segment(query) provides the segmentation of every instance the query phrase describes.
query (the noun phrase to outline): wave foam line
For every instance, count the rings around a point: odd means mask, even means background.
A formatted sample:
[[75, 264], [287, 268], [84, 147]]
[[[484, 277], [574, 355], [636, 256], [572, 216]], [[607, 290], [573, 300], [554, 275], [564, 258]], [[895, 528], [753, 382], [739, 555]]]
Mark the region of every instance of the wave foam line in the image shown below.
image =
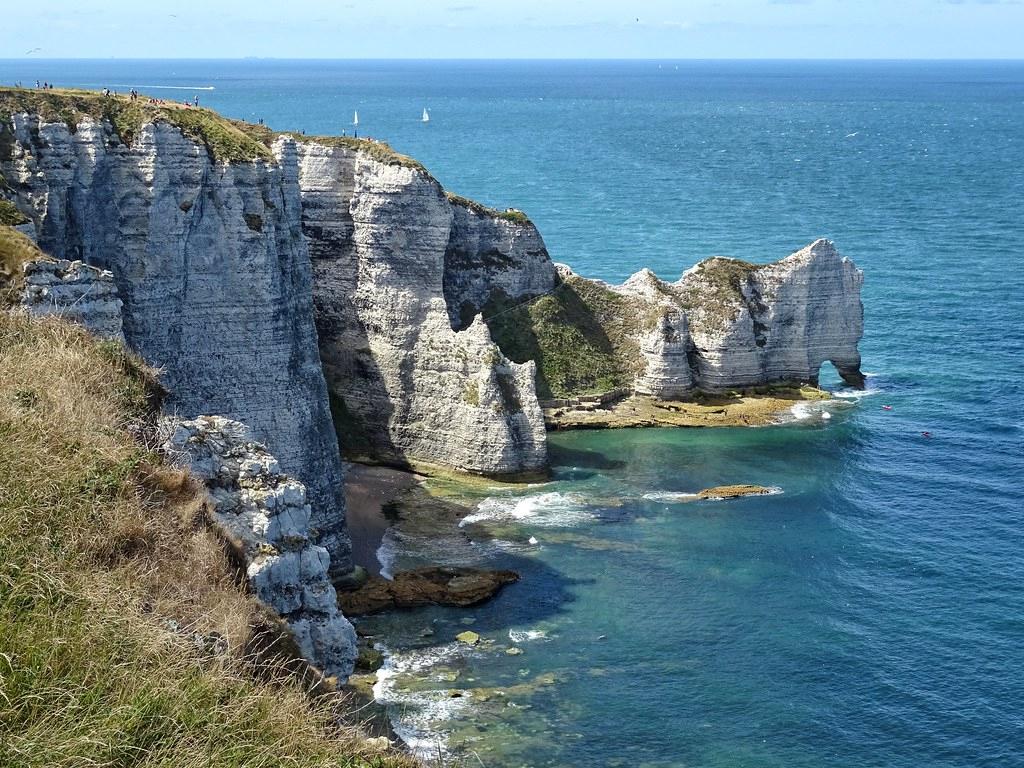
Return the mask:
[[446, 756], [450, 754], [446, 736], [438, 726], [453, 719], [459, 711], [465, 708], [468, 700], [451, 697], [448, 687], [438, 679], [439, 688], [434, 690], [410, 691], [396, 688], [396, 680], [401, 674], [416, 673], [428, 673], [433, 666], [450, 662], [464, 653], [464, 648], [454, 644], [414, 651], [395, 652], [382, 643], [377, 643], [373, 646], [384, 654], [384, 664], [377, 671], [373, 689], [374, 700], [386, 707], [394, 731], [414, 755], [424, 761], [436, 758], [439, 751]]
[[492, 521], [528, 521], [534, 525], [542, 527], [571, 527], [585, 521], [591, 520], [593, 516], [584, 509], [584, 501], [576, 495], [549, 492], [541, 494], [523, 497], [489, 497], [478, 504], [476, 511], [461, 520], [458, 526], [462, 527], [474, 523]]

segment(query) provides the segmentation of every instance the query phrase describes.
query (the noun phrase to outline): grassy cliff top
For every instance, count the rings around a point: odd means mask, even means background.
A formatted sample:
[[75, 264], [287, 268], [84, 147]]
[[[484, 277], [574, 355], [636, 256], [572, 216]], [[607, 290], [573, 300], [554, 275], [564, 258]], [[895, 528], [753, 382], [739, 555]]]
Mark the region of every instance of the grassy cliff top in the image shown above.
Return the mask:
[[690, 319], [693, 327], [712, 332], [722, 331], [734, 320], [741, 306], [746, 303], [744, 288], [752, 275], [765, 266], [727, 257], [713, 257], [699, 263], [674, 286], [684, 306], [690, 310], [699, 308], [703, 311]]
[[12, 113], [22, 112], [39, 115], [47, 120], [64, 122], [72, 131], [83, 118], [109, 121], [123, 142], [130, 143], [145, 123], [161, 121], [177, 126], [185, 135], [203, 143], [214, 160], [224, 162], [269, 161], [273, 159], [270, 147], [279, 136], [287, 135], [303, 142], [314, 142], [365, 153], [380, 162], [409, 168], [426, 173], [426, 169], [417, 161], [397, 152], [385, 143], [363, 138], [306, 136], [295, 132], [276, 132], [266, 127], [228, 118], [208, 109], [185, 106], [181, 103], [165, 101], [159, 104], [151, 104], [145, 95], [134, 101], [125, 95], [104, 96], [100, 92], [71, 89], [38, 90], [34, 89], [0, 88], [0, 122], [6, 122]]
[[266, 768], [283, 765], [301, 768], [413, 768], [405, 756], [379, 753], [355, 730], [338, 721], [354, 708], [337, 693], [314, 699], [263, 651], [270, 639], [288, 645], [277, 620], [241, 589], [221, 544], [207, 528], [198, 484], [185, 473], [165, 465], [135, 437], [148, 431], [156, 397], [151, 371], [118, 344], [100, 341], [67, 322], [0, 312], [0, 639], [0, 766], [176, 766], [180, 768]]
[[524, 212], [513, 209], [508, 209], [504, 211], [500, 211], [489, 207], [470, 199], [451, 192], [446, 192], [447, 199], [451, 204], [466, 208], [478, 214], [500, 219], [519, 224], [529, 224], [530, 220]]
[[428, 171], [419, 161], [398, 152], [384, 142], [371, 139], [342, 136], [315, 136], [293, 131], [275, 131], [265, 126], [224, 118], [232, 125], [265, 146], [271, 146], [276, 139], [282, 136], [288, 136], [299, 142], [306, 143], [315, 143], [332, 148], [337, 148], [364, 153], [381, 163], [409, 168], [429, 175]]
[[216, 161], [238, 162], [273, 159], [268, 147], [240, 129], [231, 121], [210, 110], [166, 101], [161, 104], [150, 104], [144, 96], [135, 101], [124, 95], [106, 97], [95, 91], [64, 89], [42, 90], [4, 88], [0, 90], [0, 119], [6, 122], [11, 114], [21, 112], [39, 115], [47, 120], [64, 122], [73, 132], [82, 119], [107, 120], [124, 143], [130, 143], [145, 123], [162, 121], [176, 126], [187, 136], [203, 143]]

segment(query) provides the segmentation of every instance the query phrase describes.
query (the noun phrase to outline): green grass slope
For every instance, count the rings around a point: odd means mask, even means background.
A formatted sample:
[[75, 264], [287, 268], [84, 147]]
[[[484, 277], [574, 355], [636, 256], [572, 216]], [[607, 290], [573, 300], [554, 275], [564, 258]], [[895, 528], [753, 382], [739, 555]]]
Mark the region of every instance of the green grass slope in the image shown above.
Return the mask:
[[152, 451], [151, 419], [158, 395], [151, 373], [118, 344], [99, 341], [63, 321], [0, 312], [0, 764], [6, 768], [95, 766], [258, 767], [264, 766], [409, 768], [411, 759], [376, 753], [357, 729], [340, 725], [351, 708], [340, 693], [322, 693], [313, 698], [266, 650], [271, 639], [288, 651], [278, 623], [241, 587], [220, 543], [206, 526], [198, 485], [186, 474], [165, 465]]
[[506, 356], [517, 363], [532, 360], [537, 362], [536, 392], [541, 399], [561, 398], [605, 392], [630, 384], [642, 365], [638, 343], [641, 328], [649, 329], [656, 320], [655, 311], [596, 282], [573, 275], [564, 279], [551, 293], [526, 302], [515, 303], [504, 298], [493, 298], [482, 310], [494, 339]]

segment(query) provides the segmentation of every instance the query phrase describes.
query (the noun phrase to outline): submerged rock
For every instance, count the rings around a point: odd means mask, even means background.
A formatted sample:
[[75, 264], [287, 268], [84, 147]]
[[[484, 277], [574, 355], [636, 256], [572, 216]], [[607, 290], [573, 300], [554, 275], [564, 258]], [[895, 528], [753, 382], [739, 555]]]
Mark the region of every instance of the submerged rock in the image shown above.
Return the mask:
[[456, 640], [462, 643], [470, 645], [475, 645], [479, 643], [481, 638], [479, 634], [468, 630], [456, 635]]
[[703, 500], [736, 498], [745, 496], [768, 495], [778, 493], [777, 489], [755, 485], [740, 484], [738, 485], [727, 485], [714, 487], [702, 490], [697, 493], [697, 498]]
[[362, 615], [390, 609], [413, 608], [431, 604], [458, 607], [466, 607], [478, 604], [492, 598], [503, 586], [516, 582], [520, 577], [512, 571], [446, 567], [430, 567], [397, 573], [391, 581], [378, 577], [372, 577], [359, 588], [338, 593], [338, 603], [347, 615]]

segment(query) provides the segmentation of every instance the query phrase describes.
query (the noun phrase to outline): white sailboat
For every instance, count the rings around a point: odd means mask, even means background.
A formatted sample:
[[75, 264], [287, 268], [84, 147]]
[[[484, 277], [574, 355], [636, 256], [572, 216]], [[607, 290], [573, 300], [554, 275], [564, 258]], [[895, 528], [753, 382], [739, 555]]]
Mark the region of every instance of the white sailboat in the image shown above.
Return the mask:
[[424, 107], [421, 120], [424, 123], [428, 123], [430, 122], [430, 118], [428, 110]]
[[354, 126], [358, 127], [359, 123], [359, 120], [358, 111], [354, 112], [353, 126]]

